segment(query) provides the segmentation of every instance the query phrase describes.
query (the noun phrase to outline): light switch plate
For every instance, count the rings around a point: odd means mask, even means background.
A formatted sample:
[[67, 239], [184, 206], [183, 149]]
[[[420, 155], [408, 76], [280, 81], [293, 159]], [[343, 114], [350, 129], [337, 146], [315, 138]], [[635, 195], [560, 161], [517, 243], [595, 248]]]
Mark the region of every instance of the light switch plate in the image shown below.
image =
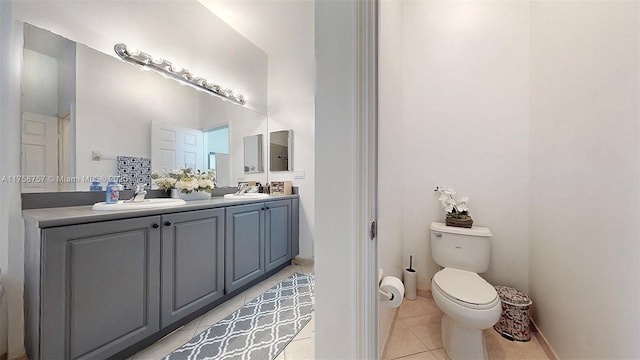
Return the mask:
[[305, 170], [303, 169], [297, 169], [299, 170], [294, 170], [294, 179], [304, 179], [305, 177]]

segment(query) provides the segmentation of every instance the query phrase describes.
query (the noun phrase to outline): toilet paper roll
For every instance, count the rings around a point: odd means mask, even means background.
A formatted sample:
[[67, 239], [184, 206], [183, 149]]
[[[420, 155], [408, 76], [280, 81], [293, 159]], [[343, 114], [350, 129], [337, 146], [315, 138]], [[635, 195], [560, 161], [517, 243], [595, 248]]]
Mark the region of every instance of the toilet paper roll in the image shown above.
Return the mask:
[[388, 307], [394, 308], [399, 307], [402, 303], [404, 295], [404, 286], [401, 280], [395, 277], [389, 276], [385, 276], [380, 284], [380, 289], [385, 292], [393, 295], [392, 299], [383, 302]]

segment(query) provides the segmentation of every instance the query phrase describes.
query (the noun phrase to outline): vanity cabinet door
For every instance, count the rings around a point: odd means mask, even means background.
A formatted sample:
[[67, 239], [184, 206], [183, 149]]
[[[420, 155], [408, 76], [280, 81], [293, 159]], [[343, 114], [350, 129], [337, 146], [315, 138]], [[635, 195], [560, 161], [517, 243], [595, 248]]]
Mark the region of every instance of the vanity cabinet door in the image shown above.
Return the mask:
[[43, 242], [41, 270], [40, 344], [39, 359], [73, 359], [106, 358], [159, 331], [160, 235], [160, 216], [140, 218], [52, 228], [43, 230]]
[[265, 273], [264, 254], [264, 220], [263, 213], [264, 203], [234, 206], [226, 208], [225, 245], [225, 288], [227, 293], [235, 290], [257, 278]]
[[270, 271], [281, 265], [290, 261], [292, 252], [291, 243], [292, 236], [291, 200], [281, 200], [277, 201], [265, 202], [265, 254], [266, 272]]
[[164, 327], [211, 303], [224, 295], [224, 209], [213, 209], [165, 215], [162, 216], [162, 268], [161, 325]]

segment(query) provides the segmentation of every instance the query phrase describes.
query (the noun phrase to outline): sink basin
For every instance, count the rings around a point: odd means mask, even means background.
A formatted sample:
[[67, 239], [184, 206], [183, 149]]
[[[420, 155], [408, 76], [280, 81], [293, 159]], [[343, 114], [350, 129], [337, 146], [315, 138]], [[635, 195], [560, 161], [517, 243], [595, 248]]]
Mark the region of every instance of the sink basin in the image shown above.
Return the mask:
[[228, 194], [224, 195], [225, 200], [226, 199], [239, 200], [243, 200], [260, 199], [267, 198], [271, 195], [264, 193], [247, 193], [243, 194]]
[[131, 210], [152, 209], [172, 207], [176, 206], [185, 205], [186, 203], [183, 199], [165, 198], [154, 198], [150, 199], [146, 199], [142, 202], [125, 202], [124, 200], [120, 200], [115, 204], [108, 204], [104, 202], [95, 203], [92, 208], [92, 210], [104, 211], [105, 210]]

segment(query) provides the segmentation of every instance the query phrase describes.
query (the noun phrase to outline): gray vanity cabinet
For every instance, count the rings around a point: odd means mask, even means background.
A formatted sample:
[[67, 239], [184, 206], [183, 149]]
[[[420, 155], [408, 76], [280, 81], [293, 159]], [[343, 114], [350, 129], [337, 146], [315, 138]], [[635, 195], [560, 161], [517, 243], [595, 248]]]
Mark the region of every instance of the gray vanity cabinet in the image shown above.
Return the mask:
[[298, 199], [286, 199], [254, 204], [228, 207], [226, 211], [225, 268], [225, 283], [226, 291], [230, 293], [264, 274], [288, 262], [298, 254]]
[[285, 263], [291, 260], [292, 249], [291, 244], [292, 235], [291, 218], [291, 200], [281, 200], [268, 202], [264, 204], [265, 227], [265, 261], [266, 271], [268, 272]]
[[[239, 205], [230, 202], [208, 208], [195, 207], [177, 212], [156, 212], [123, 219], [121, 213], [107, 214], [103, 217], [90, 210], [73, 210], [73, 222], [64, 217], [50, 219], [62, 210], [56, 208], [38, 210], [35, 216], [27, 218], [25, 242], [25, 309], [26, 345], [29, 359], [101, 359], [127, 356], [163, 336], [214, 304], [234, 296], [233, 291], [270, 276], [298, 254], [298, 198], [286, 198]], [[44, 220], [37, 218], [48, 214]]]
[[264, 252], [264, 203], [234, 206], [226, 208], [225, 265], [225, 287], [227, 293], [231, 292], [256, 279], [265, 273]]
[[222, 297], [224, 292], [224, 209], [213, 209], [164, 215], [162, 215], [162, 267], [161, 326], [165, 327]]
[[[26, 289], [30, 297], [40, 293], [40, 329], [31, 328], [32, 342], [39, 336], [40, 349], [31, 352], [32, 358], [47, 359], [73, 359], [106, 358], [159, 331], [160, 281], [160, 216], [147, 217], [44, 229], [42, 233], [41, 266], [39, 283], [40, 289]], [[28, 304], [37, 299], [27, 298]]]

